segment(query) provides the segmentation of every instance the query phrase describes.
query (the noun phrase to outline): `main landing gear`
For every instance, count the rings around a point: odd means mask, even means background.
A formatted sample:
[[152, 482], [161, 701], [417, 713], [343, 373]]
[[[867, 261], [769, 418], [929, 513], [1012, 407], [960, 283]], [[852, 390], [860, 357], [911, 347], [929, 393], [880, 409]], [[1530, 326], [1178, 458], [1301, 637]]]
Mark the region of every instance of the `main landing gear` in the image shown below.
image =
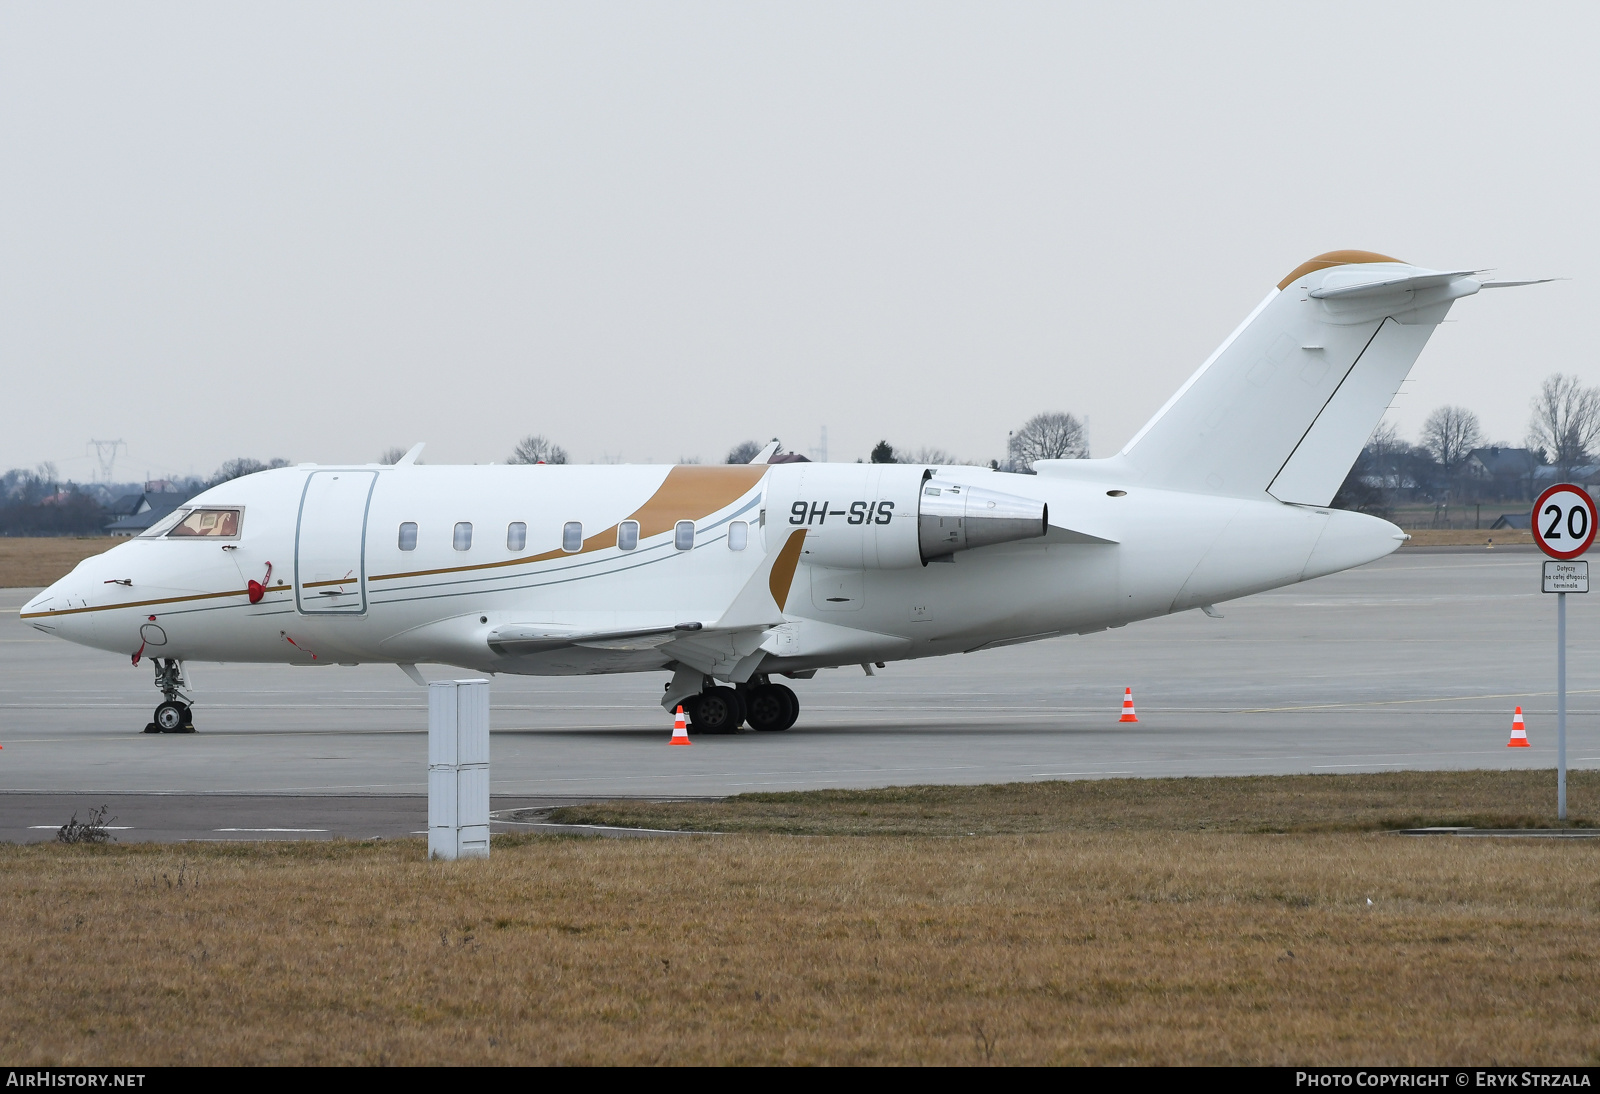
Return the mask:
[[746, 722], [756, 731], [783, 731], [791, 727], [798, 718], [800, 707], [795, 693], [785, 685], [772, 683], [766, 676], [757, 676], [750, 683], [734, 687], [710, 686], [697, 695], [685, 700], [683, 706], [697, 732], [713, 734], [735, 733]]
[[156, 707], [152, 720], [144, 729], [144, 733], [194, 733], [195, 729], [192, 721], [190, 705], [182, 690], [188, 686], [183, 678], [181, 664], [175, 659], [152, 658], [156, 686], [163, 693], [164, 701]]

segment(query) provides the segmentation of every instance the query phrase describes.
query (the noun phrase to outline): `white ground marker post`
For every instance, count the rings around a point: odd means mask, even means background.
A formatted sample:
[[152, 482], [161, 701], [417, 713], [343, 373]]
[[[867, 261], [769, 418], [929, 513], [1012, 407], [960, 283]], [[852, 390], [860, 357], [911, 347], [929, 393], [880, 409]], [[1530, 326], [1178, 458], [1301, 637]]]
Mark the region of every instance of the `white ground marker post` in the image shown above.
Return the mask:
[[489, 854], [489, 737], [490, 685], [487, 679], [430, 682], [428, 691], [429, 735], [428, 803], [429, 813], [429, 859], [487, 858]]
[[1571, 484], [1557, 484], [1542, 492], [1534, 505], [1532, 530], [1536, 543], [1552, 561], [1543, 562], [1541, 592], [1557, 594], [1557, 707], [1557, 775], [1558, 820], [1567, 820], [1566, 705], [1566, 594], [1588, 592], [1588, 562], [1578, 560], [1592, 545], [1596, 534], [1597, 514], [1594, 501], [1583, 488]]

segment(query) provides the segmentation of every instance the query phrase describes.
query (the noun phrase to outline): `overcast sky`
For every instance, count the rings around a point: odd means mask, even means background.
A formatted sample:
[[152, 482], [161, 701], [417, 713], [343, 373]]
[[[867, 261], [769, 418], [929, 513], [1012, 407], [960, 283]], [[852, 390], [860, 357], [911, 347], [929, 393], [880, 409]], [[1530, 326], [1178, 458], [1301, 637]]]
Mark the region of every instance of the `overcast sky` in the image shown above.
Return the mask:
[[126, 439], [117, 477], [210, 471], [230, 456], [357, 462], [423, 439], [430, 462], [499, 462], [522, 434], [543, 431], [583, 461], [719, 460], [736, 441], [776, 436], [806, 452], [826, 425], [831, 459], [862, 458], [878, 438], [984, 460], [1002, 454], [1007, 431], [1042, 409], [1088, 415], [1095, 455], [1113, 454], [1280, 278], [1306, 258], [1337, 247], [1375, 250], [1423, 265], [1572, 279], [1462, 300], [1429, 345], [1391, 415], [1408, 438], [1441, 402], [1475, 409], [1492, 439], [1520, 442], [1539, 379], [1561, 369], [1600, 384], [1593, 329], [1597, 301], [1597, 6], [1593, 4], [572, 3], [568, 4], [0, 3], [0, 468], [54, 460], [66, 476], [92, 478], [89, 438]]

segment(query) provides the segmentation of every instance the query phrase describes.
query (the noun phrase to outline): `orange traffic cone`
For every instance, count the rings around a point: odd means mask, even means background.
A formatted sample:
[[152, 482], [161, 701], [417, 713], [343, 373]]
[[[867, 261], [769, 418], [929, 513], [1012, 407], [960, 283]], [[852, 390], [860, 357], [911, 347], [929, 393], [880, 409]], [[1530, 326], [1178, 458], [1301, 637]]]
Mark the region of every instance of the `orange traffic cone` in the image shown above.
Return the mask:
[[1122, 712], [1119, 723], [1135, 723], [1139, 721], [1136, 715], [1130, 687], [1126, 688], [1122, 708]]
[[688, 746], [692, 743], [688, 736], [684, 711], [680, 703], [676, 709], [673, 731], [669, 744], [674, 745]]
[[1507, 747], [1531, 747], [1527, 738], [1522, 711], [1519, 705], [1515, 710], [1510, 738]]

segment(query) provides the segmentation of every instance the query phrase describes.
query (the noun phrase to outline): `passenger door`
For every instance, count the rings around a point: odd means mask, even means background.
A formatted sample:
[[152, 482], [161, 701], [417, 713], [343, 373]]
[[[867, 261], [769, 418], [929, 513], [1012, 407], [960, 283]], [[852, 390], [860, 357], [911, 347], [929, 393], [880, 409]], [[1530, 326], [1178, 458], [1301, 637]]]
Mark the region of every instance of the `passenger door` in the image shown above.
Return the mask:
[[316, 471], [309, 474], [302, 496], [297, 526], [295, 566], [296, 605], [305, 614], [360, 614], [366, 610], [365, 531], [370, 498], [377, 474], [370, 471]]

